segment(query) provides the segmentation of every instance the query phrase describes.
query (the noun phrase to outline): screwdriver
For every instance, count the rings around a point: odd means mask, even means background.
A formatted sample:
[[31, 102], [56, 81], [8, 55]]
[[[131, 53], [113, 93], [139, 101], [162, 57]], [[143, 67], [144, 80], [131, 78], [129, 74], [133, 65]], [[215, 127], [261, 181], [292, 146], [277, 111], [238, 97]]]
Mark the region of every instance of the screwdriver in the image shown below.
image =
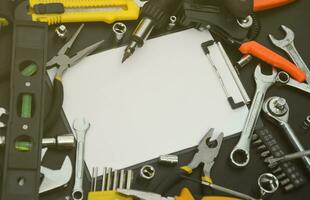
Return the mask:
[[146, 39], [147, 39], [154, 28], [160, 28], [165, 25], [168, 21], [170, 16], [171, 11], [174, 9], [179, 1], [177, 0], [150, 0], [146, 3], [145, 3], [142, 9], [141, 14], [142, 18], [132, 35], [129, 44], [125, 50], [122, 60], [122, 62], [123, 62], [131, 56], [134, 52], [137, 47], [142, 47]]
[[229, 194], [242, 199], [247, 200], [257, 200], [257, 199], [246, 194], [236, 191], [232, 190], [216, 184], [210, 182], [198, 180], [191, 178], [187, 176], [183, 176], [183, 174], [181, 177], [190, 181], [202, 184], [202, 185], [207, 186], [213, 189]]
[[269, 162], [271, 164], [277, 163], [279, 162], [283, 162], [291, 160], [300, 158], [305, 156], [309, 156], [310, 154], [310, 150], [305, 150], [307, 151], [303, 151], [290, 154], [280, 157], [272, 158], [270, 158], [266, 161]]

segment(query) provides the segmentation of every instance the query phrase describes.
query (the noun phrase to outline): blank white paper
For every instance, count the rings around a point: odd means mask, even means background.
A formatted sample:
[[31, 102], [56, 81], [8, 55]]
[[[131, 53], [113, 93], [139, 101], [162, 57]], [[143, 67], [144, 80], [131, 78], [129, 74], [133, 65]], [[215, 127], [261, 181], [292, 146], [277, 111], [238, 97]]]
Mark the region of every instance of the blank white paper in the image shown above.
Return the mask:
[[[124, 48], [115, 49], [100, 53], [86, 58], [66, 72], [63, 79], [65, 93], [63, 107], [69, 122], [72, 123], [75, 118], [86, 117], [91, 123], [91, 127], [87, 134], [86, 140], [85, 161], [89, 168], [106, 166], [118, 169], [126, 167], [170, 153], [197, 145], [199, 141], [208, 130], [213, 127], [218, 131], [222, 131], [227, 136], [238, 132], [242, 129], [248, 110], [245, 106], [236, 110], [232, 110], [228, 103], [224, 92], [208, 60], [201, 49], [201, 43], [213, 38], [208, 32], [201, 32], [191, 29], [147, 41], [142, 49], [137, 49], [134, 55], [123, 64], [121, 62]], [[240, 94], [230, 75], [224, 78], [231, 78], [230, 91], [235, 91], [233, 96], [242, 99]], [[212, 52], [212, 57], [217, 58], [216, 63], [224, 66], [225, 62], [219, 52]]]

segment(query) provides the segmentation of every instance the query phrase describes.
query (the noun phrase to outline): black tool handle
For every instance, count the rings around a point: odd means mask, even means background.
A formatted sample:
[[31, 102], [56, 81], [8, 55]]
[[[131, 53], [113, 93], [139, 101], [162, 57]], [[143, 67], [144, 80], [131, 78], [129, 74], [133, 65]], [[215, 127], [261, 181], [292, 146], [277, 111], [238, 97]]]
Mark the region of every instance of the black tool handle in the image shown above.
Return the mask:
[[149, 0], [143, 7], [141, 15], [143, 17], [148, 17], [155, 21], [156, 27], [156, 28], [160, 28], [166, 24], [167, 24], [169, 18], [172, 13], [179, 7], [177, 6], [180, 1], [181, 0]]
[[179, 170], [176, 171], [178, 172], [169, 175], [166, 179], [161, 182], [160, 183], [155, 189], [156, 193], [163, 194], [161, 195], [166, 195], [169, 191], [171, 189], [176, 185], [183, 180], [182, 176], [186, 175], [185, 174], [183, 171]]
[[51, 103], [50, 109], [48, 113], [45, 118], [44, 129], [46, 131], [50, 129], [56, 122], [60, 115], [61, 110], [63, 102], [64, 96], [64, 91], [62, 82], [58, 79], [55, 78], [53, 82], [52, 105]]
[[253, 1], [255, 0], [221, 0], [223, 4], [229, 11], [232, 15], [239, 19], [244, 19], [248, 16], [253, 13], [254, 4]]

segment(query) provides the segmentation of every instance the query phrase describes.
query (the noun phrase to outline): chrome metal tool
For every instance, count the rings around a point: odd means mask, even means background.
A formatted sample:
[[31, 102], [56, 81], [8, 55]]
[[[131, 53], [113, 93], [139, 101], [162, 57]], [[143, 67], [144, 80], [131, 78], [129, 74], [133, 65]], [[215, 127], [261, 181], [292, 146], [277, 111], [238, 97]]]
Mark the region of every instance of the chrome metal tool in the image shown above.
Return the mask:
[[[303, 146], [292, 128], [288, 122], [289, 116], [289, 107], [287, 103], [284, 98], [278, 97], [269, 97], [265, 102], [263, 106], [263, 110], [266, 115], [268, 119], [280, 126], [284, 131], [284, 132], [292, 144], [294, 148], [298, 151], [303, 151], [305, 150]], [[305, 156], [302, 159], [305, 165], [309, 172], [310, 172], [310, 158]]]
[[81, 119], [76, 119], [73, 123], [73, 127], [75, 134], [75, 135], [77, 142], [76, 158], [75, 175], [75, 183], [72, 194], [72, 198], [75, 200], [82, 200], [84, 196], [83, 188], [83, 184], [84, 164], [84, 156], [85, 138], [86, 134], [90, 127], [90, 123], [85, 119]]
[[291, 78], [287, 72], [282, 71], [280, 72], [279, 72], [276, 79], [276, 83], [279, 85], [287, 85], [289, 86], [297, 89], [307, 93], [310, 94], [310, 85], [305, 83], [301, 83]]
[[233, 164], [238, 167], [245, 167], [249, 163], [250, 159], [250, 147], [252, 135], [257, 121], [262, 108], [266, 92], [275, 82], [277, 73], [274, 68], [271, 75], [266, 75], [261, 72], [261, 66], [259, 65], [255, 68], [254, 76], [256, 84], [256, 90], [255, 95], [253, 99], [251, 107], [249, 112], [239, 140], [237, 144], [232, 151], [230, 155], [230, 159]]
[[281, 25], [282, 30], [285, 31], [286, 35], [285, 38], [281, 39], [282, 40], [277, 40], [273, 35], [269, 34], [269, 37], [272, 43], [276, 46], [283, 50], [290, 56], [293, 61], [298, 67], [305, 72], [307, 77], [306, 78], [307, 83], [310, 84], [310, 71], [306, 64], [300, 55], [296, 48], [294, 43], [294, 39], [295, 35], [293, 31], [287, 27], [283, 25]]
[[[70, 181], [72, 174], [72, 164], [70, 159], [67, 155], [61, 167], [59, 170], [53, 170], [43, 166], [41, 166], [40, 171], [44, 176], [44, 177], [41, 184], [39, 188], [39, 192], [40, 194], [60, 187], [65, 185]], [[45, 149], [42, 149], [41, 160], [43, 159], [47, 150], [47, 148], [43, 148]]]
[[271, 165], [275, 164], [275, 163], [287, 161], [297, 159], [305, 156], [309, 156], [310, 154], [310, 150], [304, 150], [306, 151], [302, 151], [290, 154], [285, 155], [280, 157], [270, 158], [266, 160]]

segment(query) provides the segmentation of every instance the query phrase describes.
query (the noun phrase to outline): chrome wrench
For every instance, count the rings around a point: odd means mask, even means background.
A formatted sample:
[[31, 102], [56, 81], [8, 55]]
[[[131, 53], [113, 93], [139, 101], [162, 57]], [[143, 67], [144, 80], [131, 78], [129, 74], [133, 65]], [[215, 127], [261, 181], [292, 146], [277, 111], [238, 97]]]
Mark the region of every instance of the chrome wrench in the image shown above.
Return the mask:
[[309, 94], [310, 94], [310, 85], [305, 83], [301, 83], [291, 78], [287, 72], [282, 71], [280, 72], [279, 72], [276, 79], [276, 83], [280, 84], [281, 85], [287, 85], [293, 87]]
[[294, 43], [294, 39], [295, 35], [293, 31], [287, 27], [283, 25], [281, 25], [281, 28], [285, 31], [286, 35], [282, 40], [277, 40], [273, 35], [269, 34], [269, 37], [272, 43], [283, 50], [290, 56], [293, 61], [301, 70], [305, 72], [307, 77], [306, 78], [307, 83], [310, 84], [310, 71], [309, 69], [298, 52], [296, 48]]
[[[270, 98], [266, 100], [263, 106], [263, 110], [266, 115], [268, 119], [280, 126], [284, 131], [292, 144], [296, 150], [300, 152], [305, 150], [303, 146], [299, 140], [291, 127], [288, 122], [289, 114], [289, 107], [284, 98], [276, 97], [270, 97]], [[302, 159], [308, 170], [309, 172], [310, 170], [310, 158], [306, 156], [305, 155]]]
[[257, 121], [262, 108], [266, 92], [275, 82], [277, 73], [274, 68], [271, 75], [266, 75], [261, 72], [261, 66], [259, 65], [255, 68], [254, 76], [256, 84], [256, 90], [249, 113], [248, 114], [242, 131], [241, 136], [237, 144], [232, 151], [230, 155], [230, 159], [233, 164], [238, 167], [245, 167], [249, 163], [250, 157], [250, 147], [252, 135]]
[[83, 119], [75, 119], [73, 123], [73, 127], [75, 134], [75, 135], [77, 142], [76, 158], [75, 175], [75, 182], [72, 194], [72, 198], [75, 200], [82, 200], [84, 196], [83, 187], [83, 183], [84, 163], [84, 156], [85, 138], [86, 134], [90, 127], [90, 123], [87, 120]]

